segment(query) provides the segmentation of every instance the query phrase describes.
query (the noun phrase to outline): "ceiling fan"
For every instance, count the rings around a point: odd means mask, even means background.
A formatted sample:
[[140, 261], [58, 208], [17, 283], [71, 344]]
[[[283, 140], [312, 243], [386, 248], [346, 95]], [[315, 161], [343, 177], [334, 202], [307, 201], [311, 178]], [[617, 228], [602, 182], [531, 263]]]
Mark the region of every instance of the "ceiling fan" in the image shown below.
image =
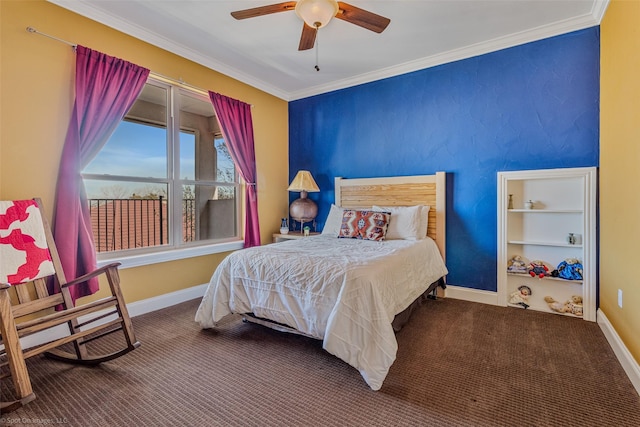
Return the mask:
[[349, 22], [380, 34], [390, 24], [390, 19], [340, 1], [332, 0], [300, 0], [286, 2], [231, 12], [234, 18], [240, 20], [269, 14], [294, 10], [304, 22], [298, 50], [307, 50], [313, 48], [316, 38], [317, 30], [327, 25], [333, 17]]

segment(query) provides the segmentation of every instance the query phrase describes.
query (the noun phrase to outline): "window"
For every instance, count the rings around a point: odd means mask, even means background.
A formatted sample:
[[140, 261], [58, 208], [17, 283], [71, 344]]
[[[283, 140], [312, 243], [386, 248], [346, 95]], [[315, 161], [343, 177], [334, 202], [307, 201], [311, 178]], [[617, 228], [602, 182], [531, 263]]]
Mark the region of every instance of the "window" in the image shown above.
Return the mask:
[[240, 211], [239, 182], [234, 164], [221, 133], [212, 105], [207, 96], [176, 86], [150, 79], [136, 101], [111, 137], [84, 170], [82, 174], [89, 201], [94, 238], [99, 256], [124, 251], [124, 255], [163, 251], [239, 240]]

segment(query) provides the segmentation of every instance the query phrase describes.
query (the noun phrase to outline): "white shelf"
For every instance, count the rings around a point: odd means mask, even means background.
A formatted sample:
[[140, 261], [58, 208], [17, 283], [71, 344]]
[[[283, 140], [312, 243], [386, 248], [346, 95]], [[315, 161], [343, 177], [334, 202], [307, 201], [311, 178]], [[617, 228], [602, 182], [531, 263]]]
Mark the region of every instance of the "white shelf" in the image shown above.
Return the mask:
[[517, 277], [528, 279], [536, 279], [540, 281], [546, 281], [548, 280], [561, 282], [569, 284], [581, 284], [584, 282], [581, 280], [568, 280], [566, 279], [549, 276], [542, 278], [537, 277], [533, 277], [528, 274], [523, 274], [506, 272], [508, 276]]
[[565, 242], [555, 242], [533, 241], [510, 240], [506, 243], [510, 244], [519, 245], [546, 246], [560, 247], [569, 248], [581, 248], [584, 246], [581, 244], [569, 244]]
[[[551, 314], [562, 316], [577, 318], [582, 318], [582, 316], [577, 316], [573, 314], [569, 313], [561, 313], [551, 310], [545, 302], [539, 303], [541, 302], [532, 302], [530, 305], [529, 310], [542, 311]], [[524, 307], [517, 305], [508, 304], [508, 306], [513, 308], [524, 309]]]
[[580, 209], [508, 209], [508, 212], [513, 213], [550, 213], [554, 214], [557, 213], [578, 214], [582, 214], [584, 211]]

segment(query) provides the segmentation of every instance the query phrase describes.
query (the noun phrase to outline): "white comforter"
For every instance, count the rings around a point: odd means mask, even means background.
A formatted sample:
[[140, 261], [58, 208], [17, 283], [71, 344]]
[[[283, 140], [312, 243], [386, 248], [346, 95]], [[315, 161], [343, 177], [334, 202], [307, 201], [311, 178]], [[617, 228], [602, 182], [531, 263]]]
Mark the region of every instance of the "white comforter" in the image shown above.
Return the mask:
[[374, 390], [379, 390], [396, 356], [397, 344], [391, 323], [394, 317], [425, 291], [432, 282], [448, 273], [434, 241], [429, 238], [417, 241], [395, 240], [380, 242], [338, 238], [320, 235], [312, 237], [237, 251], [225, 258], [215, 271], [195, 317], [196, 321], [204, 328], [211, 328], [226, 315], [233, 313], [249, 313], [287, 325], [322, 340], [324, 349], [358, 369], [369, 386]]

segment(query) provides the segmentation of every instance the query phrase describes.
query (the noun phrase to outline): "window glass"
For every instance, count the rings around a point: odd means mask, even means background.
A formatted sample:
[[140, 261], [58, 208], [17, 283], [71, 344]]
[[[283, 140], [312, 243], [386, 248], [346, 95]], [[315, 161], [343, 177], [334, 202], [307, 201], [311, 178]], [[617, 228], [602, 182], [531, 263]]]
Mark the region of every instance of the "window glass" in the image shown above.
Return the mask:
[[192, 132], [184, 132], [180, 132], [180, 175], [183, 180], [196, 180], [195, 169], [195, 162], [196, 134]]
[[83, 171], [85, 173], [139, 177], [167, 178], [167, 168], [166, 129], [146, 123], [123, 121], [118, 127], [102, 149]]
[[183, 240], [187, 242], [214, 239], [229, 238], [234, 237], [237, 226], [237, 203], [235, 186], [185, 185], [183, 189], [183, 202], [182, 209], [183, 227]]
[[92, 181], [90, 186], [98, 191], [89, 190], [89, 206], [95, 245], [97, 252], [117, 251], [156, 246], [167, 245], [168, 235], [167, 186], [163, 184], [143, 184], [132, 182]]
[[[98, 252], [131, 251], [143, 252], [160, 248], [174, 249], [186, 245], [206, 244], [239, 239], [240, 200], [237, 196], [239, 185], [234, 163], [229, 154], [210, 101], [201, 94], [149, 79], [137, 100], [113, 134], [82, 172], [89, 202], [94, 237]], [[179, 112], [172, 117], [171, 111]]]
[[217, 180], [221, 182], [236, 182], [236, 176], [235, 165], [224, 139], [220, 138], [215, 138], [214, 143], [216, 151], [217, 161]]

